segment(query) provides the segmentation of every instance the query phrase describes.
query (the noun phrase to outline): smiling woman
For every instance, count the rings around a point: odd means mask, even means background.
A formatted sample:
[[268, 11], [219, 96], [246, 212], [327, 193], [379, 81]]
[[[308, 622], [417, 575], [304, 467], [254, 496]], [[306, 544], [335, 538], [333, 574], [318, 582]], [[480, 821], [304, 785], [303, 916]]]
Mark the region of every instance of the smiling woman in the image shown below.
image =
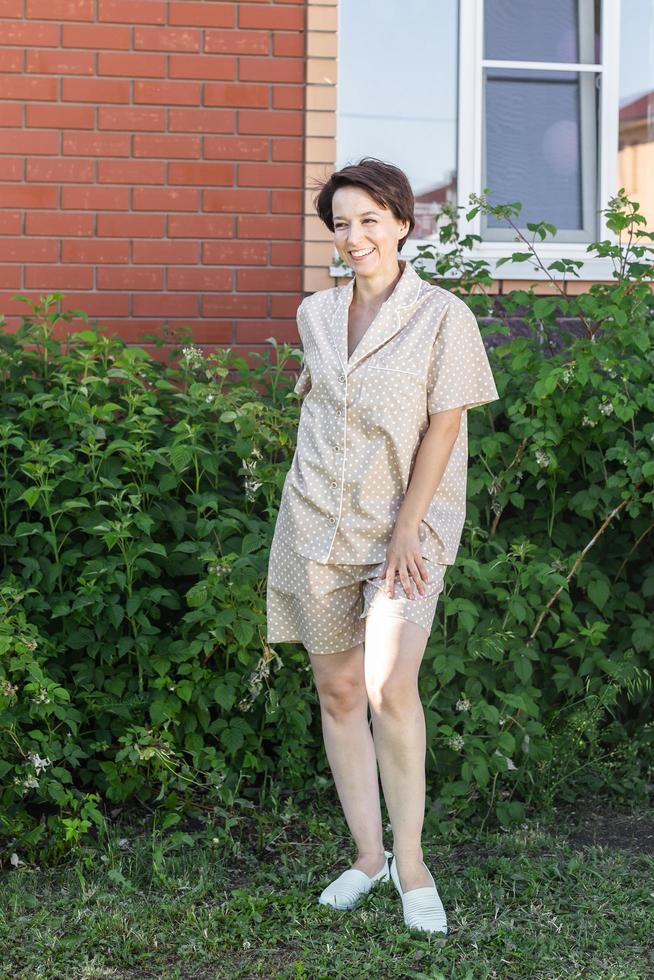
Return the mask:
[[[476, 319], [462, 299], [422, 279], [398, 254], [414, 226], [413, 195], [407, 176], [395, 166], [371, 157], [333, 174], [315, 197], [317, 213], [334, 234], [334, 246], [356, 275], [346, 285], [319, 291], [304, 299], [298, 311], [298, 327], [306, 359], [296, 390], [304, 394], [295, 453], [285, 481], [270, 552], [267, 592], [268, 643], [302, 642], [309, 655], [320, 700], [325, 745], [343, 809], [360, 854], [353, 865], [325, 889], [318, 900], [340, 909], [351, 908], [379, 880], [392, 879], [402, 899], [405, 924], [430, 932], [447, 932], [447, 918], [431, 873], [423, 862], [420, 841], [424, 812], [425, 725], [416, 681], [448, 565], [454, 563], [465, 515], [467, 448], [466, 410], [498, 398]], [[376, 765], [380, 770], [394, 837], [393, 864], [383, 846]], [[374, 742], [367, 721], [368, 704], [373, 716]]]

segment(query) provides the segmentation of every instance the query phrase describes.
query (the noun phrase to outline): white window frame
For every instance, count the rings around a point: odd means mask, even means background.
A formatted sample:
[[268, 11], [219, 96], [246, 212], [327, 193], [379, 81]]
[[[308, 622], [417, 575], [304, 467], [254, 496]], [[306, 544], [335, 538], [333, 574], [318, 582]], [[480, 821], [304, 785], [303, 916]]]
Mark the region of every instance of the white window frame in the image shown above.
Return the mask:
[[[535, 64], [528, 62], [483, 61], [483, 32], [484, 0], [459, 0], [459, 35], [457, 203], [469, 209], [469, 193], [482, 194], [483, 86], [484, 67], [504, 67], [519, 68]], [[598, 73], [600, 88], [598, 128], [598, 167], [597, 178], [599, 207], [605, 208], [609, 198], [616, 194], [619, 141], [619, 68], [621, 0], [601, 0], [601, 64], [570, 64], [538, 62], [540, 69], [556, 68], [570, 71], [591, 70]], [[578, 271], [580, 280], [611, 280], [614, 267], [612, 259], [593, 256], [586, 250], [591, 240], [617, 241], [615, 234], [607, 228], [604, 214], [598, 214], [598, 235], [586, 242], [533, 241], [545, 268], [553, 261], [563, 258], [582, 260], [584, 264]], [[486, 260], [493, 279], [546, 280], [549, 274], [531, 262], [506, 262], [497, 269], [496, 261], [526, 247], [518, 241], [482, 241], [463, 253], [465, 258]], [[438, 233], [426, 238], [407, 240], [401, 253], [403, 258], [412, 259], [419, 255], [418, 246], [439, 245]], [[459, 214], [459, 235], [481, 234], [481, 213], [468, 222], [463, 209]], [[332, 276], [348, 276], [351, 270], [333, 264], [329, 271]], [[563, 279], [563, 273], [552, 270], [548, 273], [556, 279]], [[568, 274], [568, 281], [578, 278]]]

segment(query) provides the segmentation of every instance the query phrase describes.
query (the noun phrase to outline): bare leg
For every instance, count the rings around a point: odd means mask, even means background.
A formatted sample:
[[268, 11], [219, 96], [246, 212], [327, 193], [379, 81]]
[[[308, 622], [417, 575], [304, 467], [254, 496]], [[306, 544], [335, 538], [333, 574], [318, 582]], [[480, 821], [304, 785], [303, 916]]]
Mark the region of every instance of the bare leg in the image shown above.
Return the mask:
[[379, 872], [385, 863], [377, 765], [374, 746], [368, 720], [368, 703], [364, 676], [363, 643], [348, 650], [333, 654], [309, 655], [320, 702], [323, 737], [327, 756], [343, 811], [358, 851], [358, 857], [352, 866], [371, 876]]
[[432, 884], [422, 863], [423, 855], [421, 840], [425, 803], [425, 718], [418, 690], [418, 674], [428, 637], [427, 632], [416, 624], [397, 618], [370, 615], [366, 618], [365, 659], [365, 681], [372, 714], [374, 741], [385, 799], [393, 831], [393, 850], [403, 891]]

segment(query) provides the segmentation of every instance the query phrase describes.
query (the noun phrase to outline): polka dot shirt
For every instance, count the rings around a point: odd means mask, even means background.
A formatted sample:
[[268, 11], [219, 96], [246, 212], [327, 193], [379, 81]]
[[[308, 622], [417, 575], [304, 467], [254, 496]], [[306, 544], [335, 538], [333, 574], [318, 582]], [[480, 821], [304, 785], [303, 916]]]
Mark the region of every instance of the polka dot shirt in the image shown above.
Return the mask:
[[[322, 563], [351, 564], [383, 562], [400, 506], [408, 487], [416, 454], [429, 424], [429, 415], [460, 406], [468, 409], [499, 398], [476, 319], [461, 298], [420, 278], [409, 262], [400, 259], [401, 277], [352, 353], [348, 357], [348, 310], [353, 296], [354, 278], [344, 285], [318, 291], [303, 300], [296, 316], [305, 359], [294, 390], [303, 397], [295, 453], [284, 483], [275, 532], [294, 552]], [[442, 564], [454, 564], [465, 518], [467, 469], [467, 414], [463, 411], [460, 429], [445, 471], [419, 529], [422, 555]]]

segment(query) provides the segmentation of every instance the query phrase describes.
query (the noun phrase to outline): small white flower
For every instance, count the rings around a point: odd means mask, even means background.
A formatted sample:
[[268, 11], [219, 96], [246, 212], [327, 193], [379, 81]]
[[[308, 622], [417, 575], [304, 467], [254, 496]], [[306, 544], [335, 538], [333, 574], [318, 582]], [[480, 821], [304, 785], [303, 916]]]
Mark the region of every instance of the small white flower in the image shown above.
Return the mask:
[[215, 396], [211, 394], [206, 397], [206, 402], [209, 403], [213, 402], [215, 398]]
[[517, 471], [515, 475], [515, 480], [518, 485], [522, 480], [524, 476], [523, 472], [521, 471]]
[[39, 780], [35, 776], [31, 775], [27, 776], [23, 782], [24, 788], [38, 788], [39, 784]]
[[457, 711], [470, 711], [471, 705], [470, 701], [466, 698], [458, 700], [455, 707]]
[[538, 447], [535, 451], [536, 460], [540, 467], [545, 468], [549, 466], [550, 462], [550, 458], [545, 451]]
[[38, 645], [37, 641], [33, 639], [29, 639], [24, 641], [25, 646], [32, 652], [36, 650]]
[[37, 774], [48, 766], [52, 764], [50, 759], [46, 758], [42, 758], [36, 753], [30, 753], [28, 757], [30, 761], [34, 766], [36, 770]]
[[463, 748], [465, 743], [463, 737], [457, 734], [451, 737], [447, 740], [447, 744], [455, 751], [459, 751]]
[[504, 726], [507, 720], [508, 719], [504, 717], [500, 717], [498, 721], [498, 723], [500, 727]]
[[38, 694], [31, 700], [35, 703], [50, 703], [50, 699], [45, 688], [41, 687]]
[[582, 420], [582, 426], [585, 427], [592, 427], [596, 426], [596, 422], [586, 415], [585, 415]]
[[20, 859], [16, 853], [12, 853], [10, 857], [10, 862], [13, 867], [17, 867], [25, 863]]
[[564, 383], [568, 384], [574, 376], [574, 367], [570, 366], [565, 369], [562, 376]]
[[18, 686], [11, 684], [8, 680], [4, 679], [0, 688], [0, 694], [5, 697], [10, 698], [14, 696], [18, 690]]
[[606, 416], [610, 416], [614, 411], [614, 407], [610, 401], [603, 401], [599, 407], [599, 411]]

